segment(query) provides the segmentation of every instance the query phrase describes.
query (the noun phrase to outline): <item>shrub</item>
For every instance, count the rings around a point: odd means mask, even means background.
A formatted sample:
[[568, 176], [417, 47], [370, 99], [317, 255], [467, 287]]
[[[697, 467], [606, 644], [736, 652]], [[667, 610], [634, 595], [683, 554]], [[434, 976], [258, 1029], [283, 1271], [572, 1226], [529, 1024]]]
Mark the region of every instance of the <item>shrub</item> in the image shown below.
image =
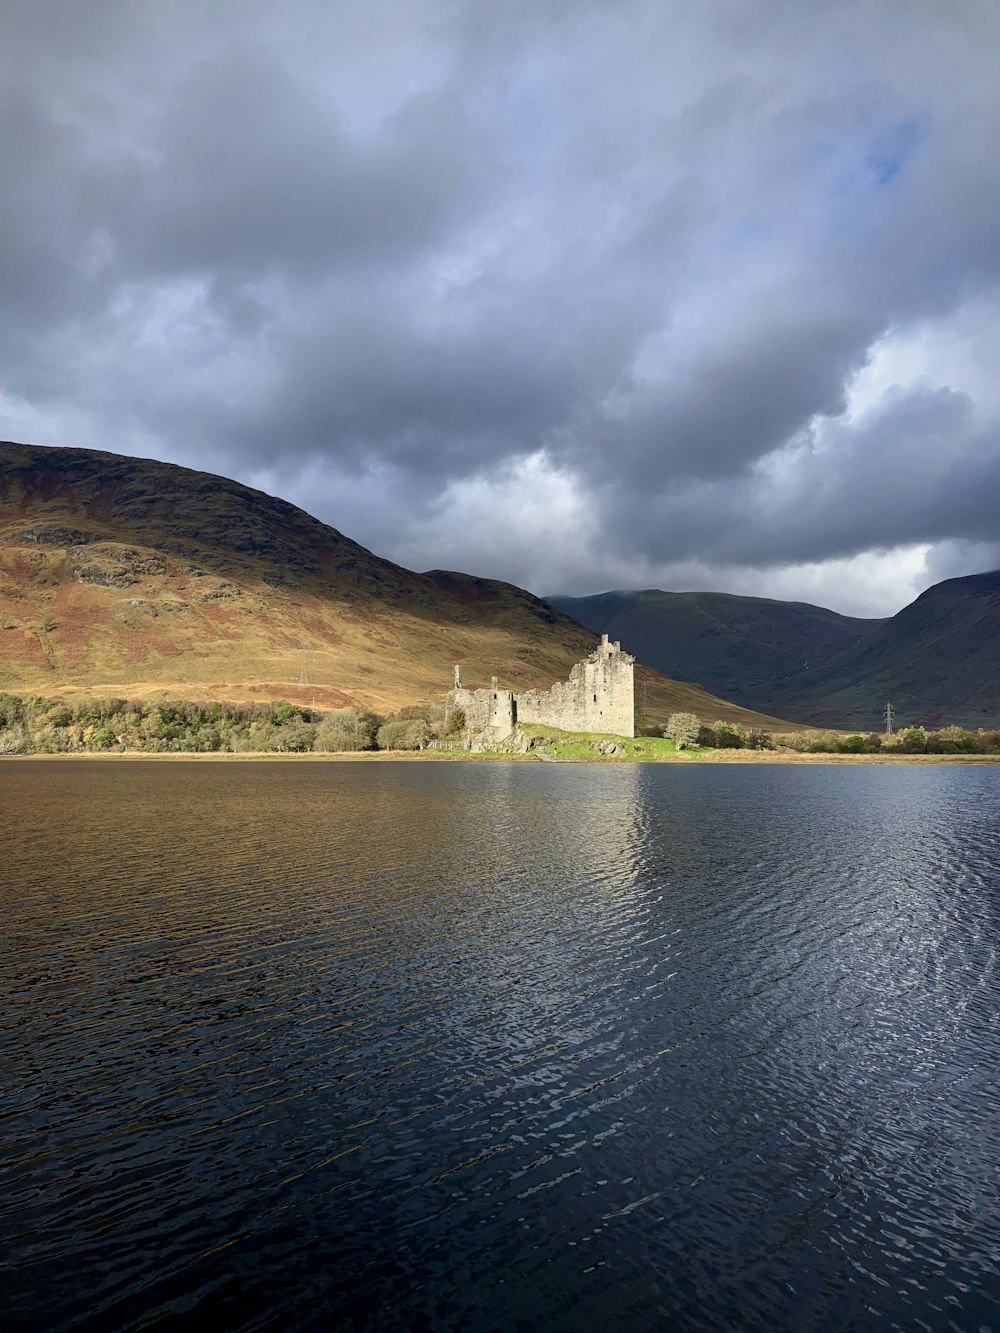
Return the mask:
[[462, 732], [466, 729], [467, 721], [465, 711], [461, 708], [454, 708], [448, 716], [445, 735], [454, 735]]
[[698, 744], [701, 727], [698, 717], [692, 713], [684, 712], [670, 714], [664, 734], [675, 742], [678, 749], [688, 746], [693, 746]]
[[429, 727], [426, 719], [414, 718], [390, 717], [379, 727], [376, 738], [378, 749], [383, 750], [423, 750], [429, 738]]
[[318, 751], [329, 752], [344, 752], [376, 749], [376, 734], [380, 720], [373, 714], [357, 708], [346, 708], [332, 711], [324, 716], [317, 727], [313, 748]]
[[746, 746], [751, 749], [761, 751], [775, 749], [775, 742], [773, 737], [769, 732], [753, 729], [747, 733], [746, 740]]
[[927, 735], [924, 727], [911, 727], [903, 729], [899, 734], [901, 748], [907, 753], [918, 753], [925, 752], [927, 748]]
[[290, 720], [287, 724], [274, 727], [269, 748], [279, 752], [293, 752], [298, 753], [310, 751], [313, 747], [317, 730], [316, 726], [308, 722], [300, 715]]
[[281, 727], [298, 720], [311, 720], [308, 712], [292, 704], [286, 700], [282, 700], [274, 704], [270, 719], [274, 725]]
[[19, 697], [0, 692], [0, 730], [4, 730], [22, 722], [24, 715], [24, 706], [22, 701]]
[[865, 737], [861, 734], [855, 734], [842, 738], [839, 748], [841, 753], [851, 754], [852, 753], [863, 753], [865, 746]]
[[773, 738], [778, 747], [790, 749], [796, 752], [805, 752], [808, 747], [808, 733], [797, 732], [789, 734], [780, 734]]
[[22, 723], [18, 722], [10, 726], [0, 728], [0, 754], [9, 755], [16, 755], [30, 753], [31, 747], [28, 732]]
[[812, 753], [840, 753], [840, 737], [838, 733], [830, 731], [819, 731], [811, 734], [808, 739], [806, 750]]
[[101, 750], [110, 749], [116, 742], [116, 735], [105, 725], [98, 723], [89, 726], [85, 729], [83, 738], [86, 745]]
[[719, 720], [712, 724], [712, 731], [715, 738], [714, 743], [717, 748], [742, 748], [746, 741], [746, 732], [741, 723], [729, 723]]

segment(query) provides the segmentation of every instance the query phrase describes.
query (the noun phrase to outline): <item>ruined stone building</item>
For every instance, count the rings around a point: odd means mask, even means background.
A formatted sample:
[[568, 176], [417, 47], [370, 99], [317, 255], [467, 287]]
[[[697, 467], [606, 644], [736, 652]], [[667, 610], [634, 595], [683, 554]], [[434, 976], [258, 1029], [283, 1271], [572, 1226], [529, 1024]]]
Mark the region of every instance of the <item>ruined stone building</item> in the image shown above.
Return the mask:
[[596, 732], [629, 737], [634, 737], [634, 658], [622, 650], [619, 642], [610, 643], [605, 633], [600, 644], [587, 658], [573, 666], [567, 681], [554, 684], [549, 690], [518, 693], [500, 688], [494, 675], [489, 689], [469, 690], [461, 684], [459, 667], [455, 666], [455, 683], [447, 698], [447, 712], [463, 709], [470, 732], [491, 732], [497, 739], [508, 736], [519, 723], [539, 723], [570, 731]]

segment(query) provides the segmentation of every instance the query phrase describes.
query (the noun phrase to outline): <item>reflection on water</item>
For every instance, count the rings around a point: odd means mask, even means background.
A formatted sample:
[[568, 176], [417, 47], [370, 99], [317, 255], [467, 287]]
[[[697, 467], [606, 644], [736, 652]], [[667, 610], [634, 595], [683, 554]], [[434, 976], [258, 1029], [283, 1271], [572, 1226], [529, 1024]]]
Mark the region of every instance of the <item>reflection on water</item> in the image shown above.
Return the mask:
[[0, 1283], [16, 1329], [112, 1329], [206, 1323], [222, 1328], [555, 1329], [1000, 1328], [997, 1108], [1000, 878], [1000, 773], [984, 768], [685, 767], [268, 763], [4, 763], [0, 763], [2, 1073]]

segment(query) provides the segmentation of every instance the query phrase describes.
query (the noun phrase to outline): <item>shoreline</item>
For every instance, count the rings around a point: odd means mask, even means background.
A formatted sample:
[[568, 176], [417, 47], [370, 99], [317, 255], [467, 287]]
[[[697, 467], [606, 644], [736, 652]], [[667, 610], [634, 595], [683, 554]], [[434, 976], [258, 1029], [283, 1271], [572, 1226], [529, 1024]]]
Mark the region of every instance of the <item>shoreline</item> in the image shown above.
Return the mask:
[[[530, 753], [518, 754], [455, 752], [366, 751], [325, 753], [321, 752], [145, 752], [141, 751], [107, 752], [96, 751], [49, 754], [0, 755], [0, 763], [6, 760], [30, 761], [171, 762], [225, 763], [229, 762], [356, 763], [401, 762], [407, 763], [488, 762], [542, 763], [541, 757]], [[645, 758], [637, 756], [583, 758], [579, 757], [550, 759], [549, 763], [614, 765], [619, 764], [827, 764], [895, 765], [908, 764], [1000, 764], [1000, 754], [842, 754], [725, 750], [719, 750], [697, 755], [678, 754]]]

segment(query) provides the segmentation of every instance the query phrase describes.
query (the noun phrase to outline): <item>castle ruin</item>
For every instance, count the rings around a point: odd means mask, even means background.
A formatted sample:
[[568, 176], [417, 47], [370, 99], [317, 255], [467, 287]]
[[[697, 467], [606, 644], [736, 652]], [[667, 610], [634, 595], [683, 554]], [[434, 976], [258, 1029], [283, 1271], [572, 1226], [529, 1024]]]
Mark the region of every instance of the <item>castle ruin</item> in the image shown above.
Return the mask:
[[489, 689], [470, 690], [461, 685], [460, 670], [456, 665], [454, 686], [448, 693], [446, 707], [448, 715], [458, 708], [465, 713], [467, 729], [499, 740], [508, 737], [520, 723], [538, 723], [569, 731], [596, 732], [634, 738], [634, 658], [604, 634], [599, 645], [587, 658], [573, 666], [567, 681], [554, 684], [547, 692], [535, 690], [519, 693], [499, 688], [497, 676], [492, 677]]

